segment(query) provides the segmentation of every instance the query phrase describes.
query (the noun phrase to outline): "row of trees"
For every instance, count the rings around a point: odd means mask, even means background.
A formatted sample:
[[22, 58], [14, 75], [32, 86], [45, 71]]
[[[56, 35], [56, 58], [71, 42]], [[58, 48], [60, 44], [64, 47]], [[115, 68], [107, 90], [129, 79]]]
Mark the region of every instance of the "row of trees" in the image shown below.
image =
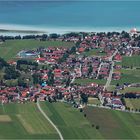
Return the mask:
[[5, 73], [4, 77], [6, 80], [13, 79], [17, 79], [20, 75], [21, 74], [17, 71], [16, 70], [13, 66], [9, 66], [5, 68]]
[[8, 66], [9, 64], [2, 58], [0, 58], [0, 70], [3, 69], [3, 68]]

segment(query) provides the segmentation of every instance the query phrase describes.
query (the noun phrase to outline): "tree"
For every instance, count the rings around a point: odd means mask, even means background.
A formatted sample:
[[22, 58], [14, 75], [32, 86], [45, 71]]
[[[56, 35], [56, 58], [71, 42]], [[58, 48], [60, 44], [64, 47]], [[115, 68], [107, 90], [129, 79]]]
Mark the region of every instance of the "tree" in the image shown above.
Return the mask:
[[82, 103], [85, 104], [83, 103], [87, 104], [88, 102], [88, 95], [84, 93], [81, 94]]
[[123, 105], [127, 105], [126, 104], [124, 97], [121, 97], [121, 101]]
[[34, 84], [38, 84], [41, 83], [41, 75], [37, 73], [35, 73], [31, 76], [33, 77], [33, 82]]
[[19, 78], [18, 81], [18, 86], [21, 86], [26, 88], [27, 86], [27, 84], [24, 78]]
[[92, 124], [92, 127], [94, 127], [94, 124]]
[[51, 69], [50, 69], [48, 73], [48, 85], [53, 85], [54, 83], [54, 75]]
[[63, 57], [59, 59], [59, 63], [66, 61], [66, 60], [68, 57], [69, 56], [68, 53], [66, 53], [62, 56]]
[[55, 34], [57, 33], [53, 33], [49, 35], [50, 38], [55, 39], [59, 37], [61, 35]]
[[69, 86], [71, 81], [70, 78], [70, 76], [66, 82], [66, 87], [68, 87]]
[[91, 64], [88, 70], [88, 71], [90, 75], [93, 71], [93, 68]]
[[21, 74], [17, 71], [16, 71], [14, 67], [10, 66], [9, 66], [5, 68], [5, 73], [4, 77], [6, 80], [11, 79], [17, 79], [20, 75]]
[[80, 112], [83, 112], [83, 110], [84, 109], [80, 108]]
[[7, 67], [8, 65], [8, 63], [2, 58], [0, 58], [0, 69], [4, 68], [2, 67]]
[[96, 129], [99, 129], [100, 128], [99, 125], [96, 125]]
[[117, 88], [119, 85], [119, 83], [117, 83], [116, 86]]
[[74, 45], [70, 50], [71, 55], [72, 54], [76, 52], [76, 47]]

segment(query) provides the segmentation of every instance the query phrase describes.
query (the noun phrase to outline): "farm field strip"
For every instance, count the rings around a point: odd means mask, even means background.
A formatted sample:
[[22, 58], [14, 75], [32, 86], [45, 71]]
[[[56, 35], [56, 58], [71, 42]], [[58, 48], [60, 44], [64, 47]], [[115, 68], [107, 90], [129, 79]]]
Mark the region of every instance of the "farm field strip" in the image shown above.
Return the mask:
[[[58, 136], [54, 129], [53, 128], [49, 123], [39, 111], [35, 103], [21, 104], [14, 104], [10, 103], [12, 104], [7, 104], [3, 105], [5, 111], [0, 111], [0, 115], [0, 119], [4, 119], [1, 116], [5, 116], [5, 120], [3, 121], [4, 122], [0, 121], [0, 139], [10, 139], [8, 138], [17, 139], [32, 139], [36, 138], [39, 139], [46, 138], [51, 139], [58, 138]], [[10, 118], [10, 122], [9, 120]]]

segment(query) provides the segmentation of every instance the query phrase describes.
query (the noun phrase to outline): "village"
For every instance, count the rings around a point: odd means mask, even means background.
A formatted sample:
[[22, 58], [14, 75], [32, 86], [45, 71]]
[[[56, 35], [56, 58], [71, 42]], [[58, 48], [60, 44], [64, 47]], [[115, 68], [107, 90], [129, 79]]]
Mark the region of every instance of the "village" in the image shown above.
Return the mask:
[[[41, 101], [46, 101], [53, 102], [60, 101], [70, 103], [77, 108], [81, 108], [86, 105], [99, 107], [103, 107], [113, 109], [118, 109], [124, 111], [130, 111], [130, 109], [125, 105], [124, 100], [124, 96], [118, 92], [120, 88], [131, 87], [135, 85], [128, 83], [119, 84], [119, 82], [115, 85], [115, 89], [112, 91], [108, 90], [111, 84], [111, 80], [119, 81], [122, 77], [122, 73], [119, 71], [123, 68], [128, 69], [120, 64], [123, 56], [129, 56], [129, 57], [140, 54], [140, 42], [136, 39], [140, 36], [136, 29], [132, 29], [129, 33], [125, 32], [119, 33], [115, 32], [109, 33], [86, 33], [72, 34], [68, 37], [60, 36], [54, 39], [50, 38], [48, 40], [57, 40], [67, 42], [74, 42], [75, 46], [68, 48], [64, 46], [55, 47], [51, 46], [45, 48], [42, 46], [35, 49], [27, 49], [19, 51], [16, 56], [17, 61], [9, 61], [8, 65], [15, 67], [15, 71], [17, 71], [22, 75], [30, 75], [24, 79], [27, 82], [18, 82], [18, 84], [14, 86], [8, 86], [4, 84], [3, 80], [1, 80], [0, 89], [0, 100], [3, 105], [10, 102], [26, 103], [27, 102], [37, 102], [37, 97]], [[89, 99], [96, 99], [100, 103], [89, 103]], [[140, 93], [132, 93], [131, 91], [130, 95], [135, 95], [135, 98], [139, 98]], [[85, 80], [93, 80], [93, 82], [85, 83], [81, 82]], [[93, 52], [93, 55], [89, 54], [89, 53]], [[42, 66], [38, 69], [37, 66]], [[126, 94], [129, 96], [129, 93]], [[96, 51], [96, 55], [94, 54]]]

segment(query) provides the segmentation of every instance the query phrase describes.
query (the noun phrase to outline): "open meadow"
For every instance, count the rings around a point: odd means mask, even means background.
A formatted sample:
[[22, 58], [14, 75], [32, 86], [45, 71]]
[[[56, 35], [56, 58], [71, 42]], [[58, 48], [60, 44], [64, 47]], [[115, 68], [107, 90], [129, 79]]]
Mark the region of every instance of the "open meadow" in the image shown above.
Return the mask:
[[140, 70], [138, 69], [122, 69], [120, 70], [121, 74], [121, 79], [119, 80], [113, 80], [112, 79], [111, 84], [114, 85], [118, 83], [120, 84], [127, 83], [140, 83]]
[[140, 99], [131, 99], [127, 98], [129, 99], [126, 98], [125, 100], [126, 106], [130, 108], [130, 109], [137, 110], [135, 109], [139, 110], [140, 108]]
[[122, 66], [125, 67], [130, 67], [128, 68], [135, 67], [140, 67], [140, 56], [134, 56], [128, 57], [130, 56], [124, 56], [122, 62]]
[[49, 46], [59, 47], [63, 46], [64, 47], [71, 47], [75, 44], [70, 42], [54, 41], [42, 41], [30, 39], [26, 40], [26, 39], [24, 40], [8, 40], [2, 44], [0, 44], [0, 57], [4, 58], [5, 60], [9, 60], [15, 58], [18, 52], [25, 49], [25, 50], [38, 48], [41, 47], [51, 47]]
[[82, 53], [82, 55], [89, 56], [105, 56], [107, 54], [102, 50], [104, 49], [91, 49], [93, 50], [86, 51]]

